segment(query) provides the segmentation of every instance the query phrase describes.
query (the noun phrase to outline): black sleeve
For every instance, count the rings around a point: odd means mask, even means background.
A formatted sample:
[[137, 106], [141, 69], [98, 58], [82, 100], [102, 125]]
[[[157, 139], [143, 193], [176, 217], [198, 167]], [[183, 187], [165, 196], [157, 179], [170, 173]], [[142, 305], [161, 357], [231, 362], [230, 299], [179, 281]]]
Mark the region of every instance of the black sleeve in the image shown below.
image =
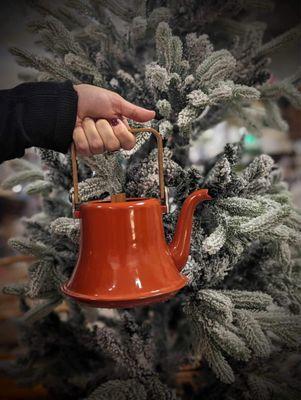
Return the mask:
[[77, 108], [77, 94], [69, 80], [65, 82], [46, 82], [24, 83], [12, 89], [0, 91], [0, 163], [6, 160], [23, 156], [25, 149], [34, 146], [40, 147], [66, 153], [72, 141], [72, 135], [76, 120]]

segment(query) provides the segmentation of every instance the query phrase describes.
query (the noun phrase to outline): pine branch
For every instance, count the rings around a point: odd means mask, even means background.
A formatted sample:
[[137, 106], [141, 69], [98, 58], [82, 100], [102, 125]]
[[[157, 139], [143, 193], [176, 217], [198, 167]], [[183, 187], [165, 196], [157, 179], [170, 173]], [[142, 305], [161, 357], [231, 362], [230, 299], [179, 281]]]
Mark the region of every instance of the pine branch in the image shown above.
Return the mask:
[[225, 243], [227, 239], [227, 233], [225, 228], [223, 225], [219, 225], [213, 233], [212, 233], [207, 237], [203, 243], [202, 247], [203, 251], [204, 251], [209, 254], [215, 254], [222, 248]]
[[42, 41], [46, 48], [53, 52], [64, 55], [70, 52], [75, 54], [81, 57], [85, 57], [86, 53], [78, 43], [77, 43], [72, 34], [64, 25], [60, 20], [52, 16], [49, 16], [42, 21], [32, 22], [30, 27], [40, 34]]
[[53, 311], [62, 301], [62, 297], [56, 297], [51, 299], [43, 301], [29, 309], [19, 320], [22, 323], [28, 324], [32, 324], [37, 321], [43, 318]]
[[206, 341], [203, 350], [203, 354], [206, 360], [218, 378], [224, 383], [229, 384], [234, 383], [235, 379], [233, 371], [228, 363], [220, 351], [213, 345]]
[[241, 335], [245, 338], [246, 343], [256, 356], [261, 357], [268, 357], [271, 351], [270, 343], [266, 336], [262, 330], [260, 325], [254, 317], [257, 314], [253, 314], [249, 311], [243, 310], [235, 310], [234, 314], [235, 318], [234, 323], [239, 327]]
[[216, 51], [209, 55], [197, 69], [196, 72], [196, 78], [200, 87], [200, 88], [213, 87], [220, 81], [227, 79], [230, 79], [236, 66], [236, 61], [232, 55], [226, 50], [219, 50], [221, 51]]
[[27, 51], [16, 48], [11, 48], [10, 51], [12, 55], [16, 56], [18, 63], [22, 66], [26, 67], [30, 67], [42, 72], [46, 72], [55, 79], [62, 80], [70, 80], [77, 85], [80, 81], [60, 62], [49, 59], [49, 58], [37, 56]]
[[27, 183], [33, 181], [39, 181], [43, 179], [44, 178], [44, 174], [40, 169], [36, 168], [32, 168], [27, 170], [18, 172], [17, 174], [9, 177], [4, 180], [1, 185], [3, 189], [10, 189], [16, 185]]
[[254, 291], [256, 292], [240, 291], [236, 290], [232, 289], [233, 290], [223, 290], [222, 293], [229, 297], [233, 303], [237, 308], [253, 310], [264, 310], [272, 304], [272, 297], [267, 294], [262, 292]]
[[216, 346], [229, 355], [237, 360], [246, 362], [250, 360], [251, 356], [251, 352], [250, 351], [243, 340], [238, 336], [234, 333], [227, 329], [226, 327], [219, 324], [214, 324], [211, 328], [209, 333], [210, 337], [215, 341]]
[[53, 187], [52, 183], [48, 181], [40, 180], [36, 180], [36, 181], [29, 184], [26, 188], [26, 193], [29, 195], [33, 195], [38, 194], [47, 195], [52, 191]]
[[256, 57], [265, 57], [277, 51], [282, 47], [283, 47], [289, 43], [299, 39], [301, 35], [301, 23], [293, 28], [273, 39], [269, 42], [265, 44], [260, 48], [259, 48], [257, 52]]

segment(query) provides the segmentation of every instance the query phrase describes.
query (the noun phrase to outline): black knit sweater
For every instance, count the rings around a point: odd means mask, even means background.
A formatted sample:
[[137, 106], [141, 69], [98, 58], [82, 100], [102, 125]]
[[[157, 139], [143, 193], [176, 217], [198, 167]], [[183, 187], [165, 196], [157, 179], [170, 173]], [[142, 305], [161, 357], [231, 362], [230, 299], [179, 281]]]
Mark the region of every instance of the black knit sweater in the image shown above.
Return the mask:
[[72, 141], [72, 135], [76, 120], [77, 108], [77, 94], [70, 81], [60, 83], [58, 82], [48, 82], [24, 83], [12, 89], [0, 91], [0, 163], [6, 160], [23, 156], [25, 149], [34, 146], [66, 153]]

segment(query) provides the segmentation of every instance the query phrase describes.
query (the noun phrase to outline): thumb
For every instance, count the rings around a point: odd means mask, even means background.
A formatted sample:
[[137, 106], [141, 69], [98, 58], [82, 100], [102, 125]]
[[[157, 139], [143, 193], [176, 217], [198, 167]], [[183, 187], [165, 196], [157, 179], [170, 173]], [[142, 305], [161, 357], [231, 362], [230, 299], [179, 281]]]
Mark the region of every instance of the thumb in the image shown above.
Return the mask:
[[129, 102], [122, 98], [120, 105], [120, 114], [123, 116], [133, 120], [137, 122], [146, 122], [154, 118], [155, 116], [155, 111], [149, 110], [146, 109], [135, 105]]

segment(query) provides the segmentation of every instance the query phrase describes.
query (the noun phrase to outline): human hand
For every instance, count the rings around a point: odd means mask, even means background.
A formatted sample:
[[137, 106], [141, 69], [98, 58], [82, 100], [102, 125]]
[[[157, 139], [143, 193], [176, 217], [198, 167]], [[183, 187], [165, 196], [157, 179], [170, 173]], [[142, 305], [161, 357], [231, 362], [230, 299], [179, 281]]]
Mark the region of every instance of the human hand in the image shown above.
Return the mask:
[[121, 148], [128, 150], [132, 149], [135, 145], [136, 140], [134, 135], [128, 130], [129, 126], [127, 122], [127, 118], [140, 122], [146, 122], [154, 118], [155, 112], [137, 106], [125, 100], [118, 94], [108, 90], [91, 85], [85, 84], [74, 85], [74, 89], [78, 92], [78, 107], [76, 124], [73, 133], [73, 139], [78, 153], [87, 156], [104, 152], [105, 151], [115, 151]]

